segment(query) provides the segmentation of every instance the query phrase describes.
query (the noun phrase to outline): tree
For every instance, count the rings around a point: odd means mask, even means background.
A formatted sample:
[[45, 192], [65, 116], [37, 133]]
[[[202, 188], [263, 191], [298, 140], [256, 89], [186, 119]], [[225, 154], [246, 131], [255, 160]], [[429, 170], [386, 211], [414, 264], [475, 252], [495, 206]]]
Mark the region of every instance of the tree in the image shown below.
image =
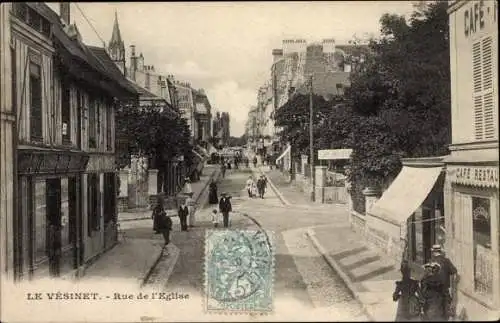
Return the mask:
[[160, 181], [165, 188], [166, 175], [168, 167], [168, 163], [178, 156], [184, 156], [185, 166], [190, 167], [193, 162], [192, 146], [190, 143], [190, 131], [186, 121], [182, 118], [167, 111], [163, 112], [157, 109], [148, 109], [126, 106], [120, 106], [116, 112], [116, 134], [118, 142], [117, 153], [123, 167], [125, 163], [129, 163], [132, 156], [148, 157], [151, 168], [159, 169], [159, 175]]
[[382, 38], [370, 41], [370, 53], [360, 68], [354, 71], [351, 76], [351, 86], [346, 93], [356, 120], [352, 135], [353, 156], [352, 163], [351, 180], [368, 185], [380, 186], [400, 170], [400, 157], [417, 157], [442, 155], [447, 153], [447, 146], [450, 141], [450, 82], [447, 2], [419, 3], [408, 21], [402, 16], [386, 14], [380, 18]]
[[[300, 156], [302, 154], [307, 154], [309, 147], [309, 119], [310, 115], [309, 106], [309, 95], [297, 94], [276, 111], [275, 118], [275, 125], [282, 128], [280, 135], [282, 142], [290, 142], [293, 147], [292, 153], [294, 157]], [[319, 128], [315, 125], [322, 125], [325, 121], [330, 112], [328, 111], [331, 106], [322, 96], [313, 95], [313, 122], [315, 134], [315, 147], [318, 143]]]

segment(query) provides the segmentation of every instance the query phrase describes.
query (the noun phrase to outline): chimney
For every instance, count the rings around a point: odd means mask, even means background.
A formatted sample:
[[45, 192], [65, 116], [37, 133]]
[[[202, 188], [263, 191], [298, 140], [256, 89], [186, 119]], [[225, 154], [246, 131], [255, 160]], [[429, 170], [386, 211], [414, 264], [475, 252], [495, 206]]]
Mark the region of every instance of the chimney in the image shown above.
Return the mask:
[[68, 2], [63, 2], [61, 3], [60, 4], [60, 17], [62, 21], [64, 26], [68, 26], [70, 23], [70, 3]]
[[131, 52], [130, 57], [130, 78], [135, 81], [136, 79], [137, 63], [137, 59], [135, 51], [135, 45], [131, 45], [130, 48]]

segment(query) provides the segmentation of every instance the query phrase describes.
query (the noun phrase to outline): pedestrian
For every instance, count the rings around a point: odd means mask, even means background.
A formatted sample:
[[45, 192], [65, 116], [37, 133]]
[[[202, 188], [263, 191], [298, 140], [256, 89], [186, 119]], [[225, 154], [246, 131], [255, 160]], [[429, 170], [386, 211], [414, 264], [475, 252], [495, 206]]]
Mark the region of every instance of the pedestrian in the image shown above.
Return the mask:
[[184, 194], [189, 195], [191, 195], [191, 197], [193, 193], [190, 179], [187, 176], [185, 179], [184, 191], [183, 189], [184, 193]]
[[254, 169], [257, 165], [257, 158], [255, 155], [253, 158], [253, 161]]
[[217, 228], [220, 221], [219, 217], [219, 213], [217, 209], [213, 209], [212, 211], [211, 218], [213, 224], [215, 228]]
[[456, 299], [452, 299], [452, 295], [455, 295], [456, 287], [458, 280], [458, 275], [456, 267], [450, 259], [446, 257], [441, 245], [437, 244], [431, 247], [431, 260], [439, 264], [440, 266], [439, 276], [444, 288], [445, 296], [444, 294], [446, 307], [445, 309], [446, 313], [450, 316], [455, 316], [455, 309], [452, 305]]
[[403, 261], [400, 268], [402, 276], [402, 280], [396, 282], [396, 288], [393, 294], [393, 301], [398, 301], [397, 313], [396, 316], [395, 321], [415, 321], [419, 320], [420, 310], [421, 306], [420, 304], [419, 281], [411, 278], [411, 270], [407, 261]]
[[178, 210], [178, 215], [180, 220], [181, 230], [182, 231], [188, 231], [187, 220], [189, 213], [189, 208], [186, 203], [186, 201], [183, 202], [185, 203], [182, 203]]
[[155, 207], [153, 211], [153, 215], [152, 215], [154, 223], [154, 229], [156, 233], [160, 233], [163, 235], [165, 244], [164, 245], [165, 248], [170, 242], [170, 232], [172, 228], [172, 222], [170, 218], [166, 214], [163, 204], [163, 199], [158, 197], [158, 203]]
[[264, 182], [262, 178], [262, 175], [257, 181], [257, 188], [259, 197], [262, 199], [264, 194], [263, 192], [264, 186]]
[[225, 178], [226, 166], [227, 165], [223, 162], [221, 165], [221, 169], [222, 177]]
[[230, 199], [230, 197], [224, 192], [219, 202], [219, 210], [222, 214], [223, 218], [223, 222], [224, 228], [228, 228], [229, 224], [229, 212], [232, 212], [232, 207]]
[[258, 187], [260, 196], [263, 200], [266, 190], [267, 186], [267, 178], [263, 175], [261, 175], [260, 180], [260, 188]]
[[246, 182], [246, 187], [248, 194], [249, 198], [252, 198], [253, 196], [252, 192], [253, 186], [253, 180], [252, 176], [249, 176], [248, 180]]
[[229, 160], [227, 164], [227, 169], [230, 170], [231, 170], [231, 161]]
[[188, 207], [189, 213], [188, 219], [188, 223], [189, 227], [194, 227], [196, 223], [196, 203], [194, 199], [190, 196], [188, 196], [185, 203]]
[[212, 180], [209, 187], [209, 204], [217, 204], [218, 202], [217, 187], [217, 183], [214, 181], [216, 180]]
[[252, 187], [251, 189], [252, 193], [252, 197], [257, 197], [258, 193], [257, 184], [254, 180], [252, 183]]
[[447, 321], [448, 317], [446, 301], [447, 301], [445, 287], [440, 274], [441, 268], [440, 264], [436, 262], [432, 262], [424, 264], [424, 276], [421, 281], [421, 292], [423, 304], [423, 321]]
[[249, 161], [248, 157], [245, 156], [244, 159], [246, 169], [247, 168], [249, 168]]
[[61, 226], [54, 223], [50, 223], [48, 230], [48, 240], [49, 246], [48, 250], [49, 264], [49, 272], [52, 277], [58, 277], [60, 274], [60, 269], [61, 249], [62, 245], [61, 236]]

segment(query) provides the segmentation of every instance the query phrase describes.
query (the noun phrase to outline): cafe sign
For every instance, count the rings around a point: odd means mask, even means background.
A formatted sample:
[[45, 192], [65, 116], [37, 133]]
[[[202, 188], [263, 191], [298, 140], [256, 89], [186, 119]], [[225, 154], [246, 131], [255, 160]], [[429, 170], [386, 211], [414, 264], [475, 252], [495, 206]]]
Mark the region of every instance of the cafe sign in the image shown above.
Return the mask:
[[450, 181], [454, 183], [468, 185], [480, 186], [493, 187], [499, 187], [499, 171], [498, 167], [486, 166], [448, 166], [447, 172], [447, 176]]

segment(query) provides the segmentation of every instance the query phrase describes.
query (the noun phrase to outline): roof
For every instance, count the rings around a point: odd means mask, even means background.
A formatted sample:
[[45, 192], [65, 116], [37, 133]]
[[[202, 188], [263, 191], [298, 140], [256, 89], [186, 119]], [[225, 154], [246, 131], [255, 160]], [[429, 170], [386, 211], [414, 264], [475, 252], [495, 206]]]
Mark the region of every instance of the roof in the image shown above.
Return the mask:
[[100, 62], [106, 70], [110, 76], [119, 83], [122, 87], [126, 89], [132, 93], [141, 94], [132, 84], [122, 73], [116, 65], [112, 60], [104, 48], [97, 47], [91, 46], [87, 46], [90, 51]]
[[[94, 71], [104, 76], [118, 85], [124, 91], [135, 96], [137, 93], [129, 86], [125, 82], [123, 75], [119, 76], [112, 71], [109, 70], [106, 62], [101, 61], [101, 59], [105, 61], [110, 59], [106, 59], [102, 57], [98, 58], [89, 47], [78, 40], [80, 39], [73, 40], [66, 34], [59, 16], [49, 7], [40, 1], [35, 3], [27, 3], [27, 5], [34, 9], [47, 19], [49, 20], [52, 26], [53, 38], [56, 44], [60, 45], [57, 49], [67, 51], [72, 57], [77, 59], [89, 67]], [[102, 84], [102, 82], [95, 82], [101, 87], [109, 91], [114, 90], [110, 87]], [[72, 27], [76, 29], [75, 32], [78, 33], [76, 26]]]
[[[347, 87], [350, 83], [349, 78], [350, 73], [346, 72], [325, 72], [321, 73], [313, 73], [313, 92], [318, 95], [320, 95], [327, 99], [331, 96], [338, 95], [337, 84], [342, 84], [343, 87]], [[298, 93], [303, 94], [309, 93], [309, 89], [307, 84], [302, 84], [297, 90]]]

